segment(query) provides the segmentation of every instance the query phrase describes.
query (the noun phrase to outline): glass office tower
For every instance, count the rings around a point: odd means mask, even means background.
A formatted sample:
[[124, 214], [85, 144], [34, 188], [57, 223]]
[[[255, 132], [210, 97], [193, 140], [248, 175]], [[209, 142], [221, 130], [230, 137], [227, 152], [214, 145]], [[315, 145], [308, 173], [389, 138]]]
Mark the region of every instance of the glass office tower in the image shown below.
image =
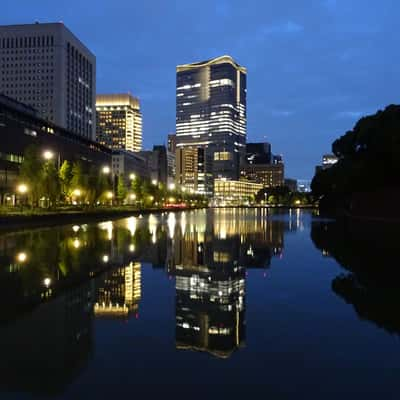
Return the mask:
[[[246, 69], [238, 64], [229, 56], [223, 56], [210, 60], [196, 63], [177, 66], [176, 111], [176, 128], [177, 150], [189, 148], [196, 149], [205, 149], [206, 154], [205, 158], [211, 160], [211, 171], [204, 171], [205, 177], [209, 173], [211, 177], [211, 186], [206, 182], [205, 189], [206, 195], [212, 187], [212, 179], [218, 178], [239, 179], [239, 161], [245, 155], [246, 132]], [[177, 178], [185, 185], [184, 171], [180, 171], [177, 165]]]

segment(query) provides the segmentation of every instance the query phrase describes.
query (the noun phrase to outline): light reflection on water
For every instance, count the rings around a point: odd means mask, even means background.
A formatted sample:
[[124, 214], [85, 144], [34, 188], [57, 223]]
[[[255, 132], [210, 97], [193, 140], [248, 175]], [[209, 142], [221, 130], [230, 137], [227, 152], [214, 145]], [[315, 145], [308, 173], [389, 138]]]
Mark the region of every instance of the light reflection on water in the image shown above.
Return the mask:
[[[304, 383], [308, 374], [296, 367], [306, 353], [328, 393], [340, 393], [348, 383], [346, 374], [331, 375], [328, 371], [331, 366], [345, 366], [361, 379], [356, 370], [365, 364], [355, 360], [360, 353], [370, 363], [380, 357], [370, 346], [369, 337], [380, 350], [381, 361], [395, 368], [400, 351], [388, 333], [399, 335], [400, 327], [397, 309], [399, 294], [393, 269], [385, 268], [385, 279], [374, 268], [376, 263], [393, 261], [395, 254], [390, 232], [380, 232], [379, 236], [385, 244], [370, 243], [366, 252], [365, 242], [368, 230], [312, 219], [311, 213], [298, 210], [275, 212], [264, 209], [216, 209], [160, 214], [87, 224], [21, 231], [0, 235], [0, 350], [1, 392], [17, 392], [21, 398], [46, 394], [58, 399], [81, 395], [82, 387], [90, 385], [91, 377], [107, 373], [111, 383], [125, 370], [138, 378], [120, 385], [121, 393], [127, 392], [130, 384], [168, 381], [179, 385], [179, 373], [186, 384], [194, 384], [204, 367], [223, 372], [210, 378], [210, 383], [249, 383], [262, 373], [269, 373], [277, 386], [271, 392], [272, 396], [287, 392], [282, 388], [289, 372], [291, 381]], [[154, 365], [154, 353], [160, 366], [165, 364], [163, 374], [155, 375], [142, 366]], [[373, 382], [386, 382], [387, 391], [394, 391], [394, 385], [383, 371]], [[329, 338], [329, 346], [320, 346], [320, 337]], [[115, 367], [111, 370], [104, 367], [104, 358]], [[225, 360], [228, 364], [210, 364], [211, 360]], [[337, 359], [343, 348], [348, 349], [345, 357]], [[358, 380], [354, 379], [353, 390], [359, 390]], [[309, 394], [303, 387], [296, 394]], [[368, 386], [368, 393], [374, 393], [374, 387]], [[126, 346], [124, 353], [119, 353], [121, 345]], [[364, 335], [364, 341], [358, 340], [358, 335]], [[275, 359], [274, 366], [267, 364]], [[337, 378], [331, 387], [332, 377]]]

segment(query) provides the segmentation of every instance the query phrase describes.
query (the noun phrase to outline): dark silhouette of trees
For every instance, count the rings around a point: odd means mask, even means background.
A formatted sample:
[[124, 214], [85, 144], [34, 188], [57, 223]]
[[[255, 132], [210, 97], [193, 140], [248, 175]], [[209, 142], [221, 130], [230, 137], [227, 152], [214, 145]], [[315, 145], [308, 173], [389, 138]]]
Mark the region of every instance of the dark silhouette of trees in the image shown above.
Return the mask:
[[383, 111], [379, 111], [374, 115], [368, 116], [359, 120], [353, 129], [333, 142], [332, 151], [340, 160], [329, 169], [318, 171], [313, 179], [311, 186], [313, 194], [318, 198], [327, 197], [338, 199], [344, 199], [354, 192], [366, 192], [387, 188], [400, 187], [400, 106], [396, 105], [390, 105]]

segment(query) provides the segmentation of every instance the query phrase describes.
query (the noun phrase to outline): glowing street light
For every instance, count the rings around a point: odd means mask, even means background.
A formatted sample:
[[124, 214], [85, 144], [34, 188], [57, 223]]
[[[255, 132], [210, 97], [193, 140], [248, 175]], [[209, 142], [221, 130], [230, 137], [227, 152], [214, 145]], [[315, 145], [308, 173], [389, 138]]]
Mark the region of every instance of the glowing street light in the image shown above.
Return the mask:
[[170, 183], [168, 187], [169, 187], [170, 190], [174, 190], [176, 186], [175, 185], [174, 183]]
[[81, 243], [79, 239], [77, 238], [76, 239], [75, 238], [73, 242], [73, 246], [75, 249], [79, 249], [81, 245]]
[[75, 233], [79, 231], [80, 227], [81, 226], [76, 225], [75, 224], [72, 228]]
[[149, 196], [149, 200], [152, 201], [154, 200], [154, 196]]
[[23, 263], [27, 260], [27, 254], [24, 252], [20, 252], [19, 254], [18, 252], [16, 259], [17, 257], [18, 262]]
[[155, 179], [153, 179], [151, 183], [154, 185], [157, 185], [158, 183], [159, 182]]
[[104, 255], [102, 259], [104, 263], [108, 263], [109, 259], [109, 256], [108, 255]]
[[47, 288], [49, 287], [51, 283], [51, 279], [49, 278], [45, 278], [43, 282], [44, 284]]
[[111, 171], [109, 166], [104, 166], [102, 169], [102, 173], [105, 174], [109, 174]]
[[113, 197], [113, 193], [109, 191], [109, 192], [106, 193], [106, 197], [109, 199], [112, 199]]
[[129, 176], [130, 180], [135, 180], [136, 179], [136, 175], [133, 173], [132, 172]]
[[18, 184], [17, 190], [20, 194], [24, 194], [27, 193], [28, 189], [28, 186], [25, 184], [20, 184], [19, 186]]
[[77, 197], [80, 197], [82, 193], [80, 189], [76, 189], [73, 191], [73, 195]]
[[136, 194], [132, 193], [131, 195], [130, 193], [130, 198], [131, 200], [135, 200], [136, 198]]
[[48, 150], [47, 150], [43, 152], [43, 158], [48, 161], [54, 158], [54, 153], [52, 151]]

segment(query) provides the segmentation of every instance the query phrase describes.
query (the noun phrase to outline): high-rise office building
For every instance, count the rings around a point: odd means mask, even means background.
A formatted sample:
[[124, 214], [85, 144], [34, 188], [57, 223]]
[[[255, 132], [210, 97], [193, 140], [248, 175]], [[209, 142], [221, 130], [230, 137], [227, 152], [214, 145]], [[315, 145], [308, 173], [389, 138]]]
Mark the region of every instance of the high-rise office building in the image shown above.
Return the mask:
[[92, 140], [95, 140], [95, 110], [96, 76], [96, 59], [86, 46], [65, 27], [63, 23], [37, 23], [33, 24], [0, 26], [0, 92], [16, 100], [33, 107], [38, 110], [40, 116], [67, 130]]
[[272, 159], [271, 148], [271, 144], [266, 142], [259, 143], [246, 143], [246, 162], [249, 164], [267, 164], [271, 163]]
[[[239, 179], [239, 162], [245, 153], [246, 131], [246, 69], [238, 64], [229, 56], [224, 56], [202, 62], [177, 66], [176, 95], [176, 128], [177, 150], [189, 148], [195, 149], [202, 148], [212, 159], [212, 170], [207, 172], [211, 172], [213, 178]], [[187, 181], [183, 175], [183, 184]]]
[[140, 109], [139, 99], [128, 94], [104, 94], [96, 96], [96, 109], [97, 121], [96, 134], [98, 142], [113, 149], [133, 151], [141, 151], [142, 147], [142, 115]]

